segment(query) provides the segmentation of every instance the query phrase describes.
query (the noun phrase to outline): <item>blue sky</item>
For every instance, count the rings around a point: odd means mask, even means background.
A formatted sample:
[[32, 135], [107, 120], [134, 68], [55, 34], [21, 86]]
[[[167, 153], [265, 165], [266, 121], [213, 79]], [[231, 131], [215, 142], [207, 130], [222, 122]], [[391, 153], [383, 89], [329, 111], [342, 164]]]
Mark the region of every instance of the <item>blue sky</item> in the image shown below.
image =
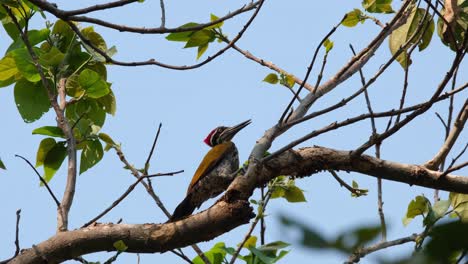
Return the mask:
[[[117, 112], [115, 117], [108, 117], [102, 131], [111, 135], [122, 147], [127, 159], [138, 167], [142, 167], [146, 159], [158, 124], [163, 124], [160, 140], [151, 164], [150, 172], [163, 172], [184, 169], [185, 173], [172, 177], [157, 178], [153, 181], [157, 193], [171, 211], [182, 198], [193, 173], [208, 148], [202, 140], [217, 125], [233, 125], [250, 118], [254, 122], [234, 138], [242, 161], [246, 159], [256, 140], [277, 121], [292, 94], [284, 88], [263, 83], [262, 79], [271, 71], [231, 50], [204, 67], [188, 71], [173, 71], [152, 66], [140, 67], [108, 66], [108, 79], [117, 98]], [[55, 118], [50, 112], [31, 125], [23, 122], [14, 104], [13, 88], [0, 88], [0, 106], [4, 123], [0, 140], [0, 156], [9, 170], [0, 172], [0, 198], [2, 202], [0, 260], [9, 257], [14, 251], [15, 210], [22, 208], [20, 242], [22, 247], [29, 247], [53, 235], [56, 227], [56, 209], [45, 189], [40, 187], [35, 175], [27, 165], [13, 154], [20, 154], [34, 161], [38, 145], [43, 136], [31, 135], [32, 129], [45, 125], [55, 125]], [[342, 263], [346, 256], [330, 251], [309, 251], [295, 244], [296, 234], [281, 227], [276, 218], [280, 213], [296, 217], [328, 236], [333, 236], [352, 227], [378, 222], [375, 178], [352, 173], [338, 172], [346, 182], [355, 180], [364, 188], [369, 188], [369, 196], [355, 199], [327, 173], [320, 173], [296, 182], [305, 192], [308, 203], [290, 204], [282, 200], [273, 200], [267, 210], [267, 241], [283, 240], [292, 243], [291, 251], [281, 263]], [[325, 34], [349, 11], [360, 6], [360, 1], [267, 1], [257, 18], [237, 45], [302, 78], [316, 46]], [[70, 216], [70, 228], [78, 228], [113, 202], [135, 180], [122, 165], [113, 151], [108, 151], [97, 166], [79, 176], [75, 199]], [[433, 156], [443, 141], [444, 132], [434, 113], [446, 113], [447, 103], [439, 103], [382, 145], [382, 158], [405, 163], [421, 164]], [[96, 27], [110, 45], [116, 45], [118, 52], [115, 58], [121, 60], [142, 60], [152, 58], [169, 64], [184, 65], [196, 63], [196, 49], [182, 49], [184, 44], [166, 41], [163, 36], [129, 34]], [[434, 35], [430, 47], [422, 53], [415, 52], [409, 80], [408, 105], [428, 98], [449, 67], [453, 55]], [[389, 230], [388, 239], [394, 239], [421, 231], [422, 224], [419, 218], [404, 228], [401, 220], [411, 199], [420, 194], [433, 198], [431, 190], [399, 183], [384, 182], [384, 208]], [[210, 0], [188, 1], [167, 1], [167, 27], [174, 27], [189, 22], [207, 21], [211, 12], [220, 16], [243, 5], [241, 1], [216, 1]], [[336, 72], [352, 56], [347, 44], [352, 43], [359, 51], [380, 31], [377, 26], [368, 21], [353, 28], [341, 27], [332, 38], [335, 45], [329, 56], [323, 80]], [[142, 187], [138, 187], [130, 196], [100, 221], [115, 222], [122, 217], [125, 223], [163, 222], [167, 220]], [[395, 63], [369, 90], [375, 111], [397, 108], [403, 82], [403, 70]], [[147, 1], [96, 15], [122, 24], [159, 26], [159, 1]], [[356, 148], [370, 137], [370, 122], [364, 122], [317, 137], [300, 146], [318, 145], [345, 150]], [[368, 112], [363, 97], [355, 100], [344, 108], [301, 125], [282, 136], [271, 146], [274, 150], [306, 133], [335, 121]], [[318, 110], [343, 98], [360, 88], [359, 77], [355, 76], [315, 104], [312, 110]], [[209, 242], [198, 244], [205, 250], [220, 240], [233, 247], [240, 242], [249, 227], [245, 225]], [[384, 43], [376, 55], [362, 70], [369, 79], [389, 57], [388, 43]], [[373, 254], [363, 259], [361, 263], [374, 263], [379, 258], [391, 258], [408, 254], [413, 245], [404, 245]], [[180, 259], [169, 253], [142, 256], [141, 263], [181, 263]], [[249, 16], [250, 12], [224, 24], [223, 31], [233, 38]], [[65, 182], [65, 171], [62, 167], [49, 185], [61, 199]], [[56, 1], [60, 8], [69, 9], [91, 5], [98, 1]], [[0, 50], [6, 50], [10, 40], [4, 31], [0, 31]], [[124, 254], [116, 263], [136, 263], [136, 255]], [[453, 152], [458, 153], [468, 138], [464, 132]], [[89, 260], [105, 260], [110, 254], [90, 255]], [[466, 91], [455, 98], [457, 107], [468, 96]], [[214, 44], [203, 58], [223, 46]], [[33, 28], [44, 27], [44, 21], [34, 20]], [[387, 119], [378, 121], [379, 131], [385, 128]], [[459, 83], [466, 83], [466, 75], [460, 74]], [[185, 252], [193, 257], [193, 251], [188, 247]], [[467, 175], [467, 168], [456, 174]], [[379, 16], [385, 22], [391, 16]], [[206, 203], [204, 208], [211, 205], [214, 200]], [[46, 15], [53, 22], [54, 17]], [[367, 152], [374, 155], [373, 149]]]

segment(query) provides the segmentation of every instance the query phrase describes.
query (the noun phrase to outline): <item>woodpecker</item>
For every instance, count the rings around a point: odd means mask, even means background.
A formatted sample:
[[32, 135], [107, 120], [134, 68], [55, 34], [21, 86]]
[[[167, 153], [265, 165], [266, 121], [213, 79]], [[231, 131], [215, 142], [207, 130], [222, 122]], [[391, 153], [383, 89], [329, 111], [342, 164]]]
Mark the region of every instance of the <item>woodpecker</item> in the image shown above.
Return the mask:
[[187, 193], [184, 199], [176, 208], [169, 221], [175, 221], [191, 214], [195, 209], [200, 207], [202, 203], [211, 198], [215, 197], [224, 191], [234, 179], [235, 173], [239, 168], [239, 161], [237, 148], [231, 140], [239, 131], [251, 123], [251, 120], [247, 120], [239, 124], [231, 127], [220, 126], [212, 130], [203, 141], [211, 148], [202, 160], [191, 181], [188, 187]]

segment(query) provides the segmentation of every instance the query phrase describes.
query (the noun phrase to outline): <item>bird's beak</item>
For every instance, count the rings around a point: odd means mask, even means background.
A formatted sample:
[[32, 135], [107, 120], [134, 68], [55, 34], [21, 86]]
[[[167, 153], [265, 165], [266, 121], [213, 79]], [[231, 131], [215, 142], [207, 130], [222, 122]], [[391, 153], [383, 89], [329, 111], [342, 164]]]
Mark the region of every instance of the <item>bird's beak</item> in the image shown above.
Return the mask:
[[251, 123], [251, 121], [250, 119], [234, 126], [227, 128], [224, 132], [223, 130], [222, 137], [226, 140], [230, 140], [241, 130], [247, 126]]

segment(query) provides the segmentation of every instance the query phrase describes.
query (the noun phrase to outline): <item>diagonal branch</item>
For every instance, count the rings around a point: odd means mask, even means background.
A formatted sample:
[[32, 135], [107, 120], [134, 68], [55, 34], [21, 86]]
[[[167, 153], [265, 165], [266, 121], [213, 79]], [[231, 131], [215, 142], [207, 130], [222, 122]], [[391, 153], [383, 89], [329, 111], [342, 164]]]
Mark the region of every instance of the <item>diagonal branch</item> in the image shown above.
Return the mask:
[[437, 169], [442, 162], [445, 159], [455, 143], [464, 127], [465, 124], [468, 118], [468, 100], [466, 100], [458, 115], [444, 143], [441, 147], [438, 152], [431, 160], [428, 161], [423, 165], [430, 169]]

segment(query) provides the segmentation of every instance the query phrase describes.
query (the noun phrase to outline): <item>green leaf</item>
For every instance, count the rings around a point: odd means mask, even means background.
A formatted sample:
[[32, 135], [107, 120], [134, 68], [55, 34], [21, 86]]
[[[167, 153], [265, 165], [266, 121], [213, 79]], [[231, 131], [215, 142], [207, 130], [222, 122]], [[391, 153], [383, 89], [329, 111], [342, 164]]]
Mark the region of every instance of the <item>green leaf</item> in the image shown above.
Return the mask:
[[[435, 226], [431, 231], [429, 235], [433, 238], [428, 242], [424, 252], [431, 257], [434, 261], [429, 263], [456, 263], [458, 262], [449, 262], [448, 260], [455, 255], [456, 256], [460, 254], [460, 252], [466, 251], [468, 243], [468, 223], [464, 222], [451, 222]], [[466, 263], [466, 259], [461, 259], [462, 261], [458, 263]]]
[[13, 77], [18, 73], [18, 70], [16, 66], [15, 61], [12, 56], [6, 55], [8, 56], [6, 56], [0, 60], [0, 81], [5, 81], [12, 78]]
[[118, 251], [123, 252], [127, 250], [128, 248], [128, 246], [121, 240], [119, 240], [113, 243], [113, 247]]
[[[26, 49], [27, 48], [21, 48], [11, 51], [10, 53], [14, 60], [17, 68], [21, 75], [29, 81], [32, 82], [37, 82], [41, 80], [41, 78], [38, 72], [36, 67], [32, 61], [31, 57], [29, 53]], [[35, 49], [36, 54], [38, 53], [40, 54], [39, 49]]]
[[346, 14], [346, 18], [343, 20], [341, 24], [348, 27], [352, 27], [356, 26], [359, 22], [363, 23], [364, 22], [366, 18], [362, 12], [362, 11], [358, 9], [354, 9], [354, 10], [349, 12]]
[[430, 202], [426, 197], [422, 196], [417, 196], [415, 199], [410, 202], [408, 206], [406, 216], [402, 219], [403, 223], [405, 226], [409, 224], [413, 218], [419, 215], [423, 215], [429, 211], [430, 207]]
[[55, 139], [51, 138], [45, 138], [40, 142], [36, 157], [36, 167], [42, 166], [44, 163], [44, 161], [48, 153], [56, 144], [56, 143]]
[[[431, 40], [434, 28], [434, 23], [431, 15], [427, 14], [425, 19], [424, 24], [418, 34], [413, 37], [417, 30], [418, 26], [421, 22], [424, 17], [426, 10], [421, 8], [411, 10], [412, 11], [405, 24], [402, 25], [392, 32], [389, 38], [389, 44], [390, 50], [393, 56], [406, 42], [410, 41], [411, 44], [418, 44], [420, 51], [424, 50], [429, 44]], [[407, 68], [411, 63], [411, 62], [408, 58], [406, 49], [396, 58], [403, 68]], [[421, 35], [426, 27], [428, 27], [424, 35]], [[422, 40], [416, 41], [421, 37]]]
[[451, 192], [449, 196], [450, 201], [454, 211], [460, 219], [463, 222], [468, 223], [468, 194], [463, 194], [455, 193]]
[[[9, 21], [8, 22], [4, 22], [2, 23], [5, 30], [12, 40], [16, 40], [16, 39], [20, 38], [20, 33], [16, 25], [12, 22], [10, 18], [5, 18]], [[18, 21], [22, 29], [24, 28], [25, 23], [24, 19], [21, 19]]]
[[52, 33], [56, 39], [55, 40], [56, 44], [57, 42], [57, 47], [61, 52], [66, 53], [70, 47], [70, 45], [74, 38], [75, 34], [68, 24], [65, 21], [61, 20], [57, 20], [54, 25], [52, 31]]
[[324, 42], [323, 45], [325, 47], [326, 51], [327, 54], [333, 47], [334, 45], [334, 43], [327, 38]]
[[45, 113], [49, 110], [50, 106], [50, 102], [48, 98], [46, 90], [42, 86], [40, 82], [36, 83], [31, 83], [24, 79], [20, 79], [16, 84], [14, 90], [15, 103], [21, 116], [26, 123], [29, 123], [37, 120]]
[[63, 138], [65, 137], [62, 130], [58, 127], [52, 126], [44, 126], [33, 130], [32, 133], [33, 134], [47, 135], [50, 136], [55, 137], [59, 137]]
[[67, 155], [67, 149], [65, 145], [65, 142], [58, 142], [48, 151], [43, 163], [44, 167], [44, 171], [45, 173], [44, 178], [46, 182], [49, 182], [61, 166], [63, 162], [63, 161]]
[[67, 78], [67, 80], [65, 90], [67, 95], [75, 98], [79, 98], [84, 95], [85, 91], [81, 86], [79, 80], [79, 75], [75, 74], [73, 74]]
[[15, 82], [16, 81], [14, 77], [12, 77], [8, 79], [3, 81], [1, 79], [0, 82], [0, 88], [8, 87], [9, 86]]
[[[227, 250], [224, 243], [223, 242], [219, 242], [214, 245], [213, 248], [206, 252], [204, 252], [204, 254], [209, 260], [211, 264], [221, 264], [226, 256]], [[191, 261], [195, 264], [205, 264], [205, 262], [198, 256]]]
[[[166, 35], [166, 39], [170, 41], [174, 41], [187, 42], [190, 38], [190, 36], [195, 32], [191, 31], [186, 31], [184, 32], [180, 32], [170, 33], [167, 37]], [[181, 26], [180, 28], [188, 28], [200, 25], [196, 23], [191, 22]]]
[[204, 29], [195, 32], [192, 34], [184, 47], [185, 48], [198, 47], [206, 45], [211, 42], [215, 39], [215, 33], [211, 30]]
[[391, 6], [392, 0], [363, 0], [362, 5], [366, 11], [373, 13], [394, 13], [394, 11]]
[[[107, 45], [105, 41], [101, 35], [94, 31], [94, 30], [93, 26], [82, 29], [81, 32], [85, 38], [89, 40], [93, 45], [103, 51], [106, 51], [106, 55], [107, 53]], [[98, 53], [93, 49], [84, 43], [83, 44], [83, 45], [88, 52], [98, 61], [101, 62], [105, 62], [106, 59], [100, 54]], [[112, 53], [116, 53], [113, 50]]]
[[39, 59], [41, 64], [47, 66], [58, 66], [63, 60], [65, 56], [59, 49], [54, 46], [52, 46], [47, 52], [41, 55]]
[[107, 113], [113, 115], [115, 115], [116, 111], [116, 99], [112, 90], [110, 89], [109, 88], [109, 93], [106, 95], [97, 99], [98, 103], [101, 105], [103, 110]]
[[197, 56], [197, 60], [203, 55], [208, 48], [209, 45], [207, 44], [200, 46], [198, 48]]
[[102, 79], [98, 73], [92, 70], [88, 69], [84, 69], [79, 75], [78, 80], [81, 87], [86, 91], [86, 95], [89, 97], [94, 98], [98, 98], [107, 95], [110, 91], [108, 86], [106, 82]]
[[[221, 23], [218, 23], [212, 26], [208, 27], [208, 29], [217, 28], [219, 28], [223, 26], [224, 22], [219, 22]], [[210, 14], [210, 20], [211, 22], [215, 21], [219, 19], [220, 18], [213, 14]]]
[[105, 121], [106, 113], [103, 108], [99, 105], [97, 101], [92, 99], [81, 99], [75, 103], [67, 106], [65, 114], [70, 123], [75, 126], [75, 132], [78, 131], [79, 133], [78, 138], [91, 134], [91, 126], [94, 125], [102, 127]]
[[284, 198], [289, 202], [293, 203], [302, 202], [306, 202], [305, 196], [304, 195], [303, 190], [302, 190], [296, 186], [289, 186], [285, 191]]
[[257, 248], [252, 247], [248, 249], [263, 262], [260, 262], [266, 264], [271, 264], [275, 263], [275, 257], [271, 257], [267, 255], [263, 252], [262, 251], [257, 249]]
[[102, 159], [103, 155], [103, 149], [101, 144], [99, 140], [91, 139], [93, 140], [87, 140], [85, 144], [81, 154], [80, 165], [80, 171], [79, 173], [81, 174], [89, 169], [95, 165]]
[[6, 170], [6, 167], [0, 157], [0, 169]]
[[[30, 46], [34, 46], [42, 42], [47, 39], [50, 34], [50, 30], [47, 28], [43, 28], [45, 29], [37, 30], [32, 30], [28, 31], [28, 39]], [[16, 49], [25, 47], [24, 43], [21, 37], [19, 37], [8, 47], [7, 52], [11, 51]]]
[[274, 73], [271, 73], [267, 75], [263, 80], [265, 82], [272, 84], [277, 84], [279, 81], [278, 75]]

